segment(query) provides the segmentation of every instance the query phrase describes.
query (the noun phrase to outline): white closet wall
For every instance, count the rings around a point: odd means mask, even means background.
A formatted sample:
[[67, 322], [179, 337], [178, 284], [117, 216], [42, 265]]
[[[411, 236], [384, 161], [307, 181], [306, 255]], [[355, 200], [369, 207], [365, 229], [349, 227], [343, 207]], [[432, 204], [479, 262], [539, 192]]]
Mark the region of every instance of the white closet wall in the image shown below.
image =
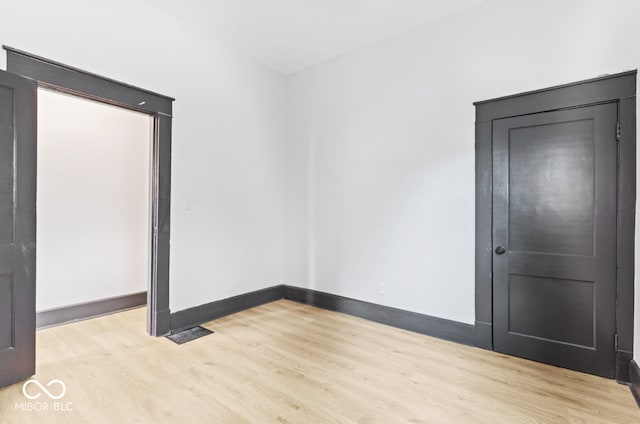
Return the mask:
[[149, 263], [150, 209], [151, 118], [147, 115], [79, 98], [40, 89], [38, 93], [37, 282], [37, 311], [45, 310], [147, 290]]

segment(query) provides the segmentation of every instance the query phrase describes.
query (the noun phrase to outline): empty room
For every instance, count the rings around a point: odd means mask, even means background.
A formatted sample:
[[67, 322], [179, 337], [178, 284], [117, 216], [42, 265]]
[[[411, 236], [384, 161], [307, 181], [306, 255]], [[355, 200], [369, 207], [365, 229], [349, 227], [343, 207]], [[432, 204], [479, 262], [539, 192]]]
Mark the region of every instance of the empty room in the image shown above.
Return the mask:
[[63, 423], [526, 423], [607, 424], [640, 423], [640, 255], [637, 251], [637, 70], [640, 65], [640, 3], [636, 0], [143, 0], [83, 1], [5, 0], [0, 37], [0, 424]]

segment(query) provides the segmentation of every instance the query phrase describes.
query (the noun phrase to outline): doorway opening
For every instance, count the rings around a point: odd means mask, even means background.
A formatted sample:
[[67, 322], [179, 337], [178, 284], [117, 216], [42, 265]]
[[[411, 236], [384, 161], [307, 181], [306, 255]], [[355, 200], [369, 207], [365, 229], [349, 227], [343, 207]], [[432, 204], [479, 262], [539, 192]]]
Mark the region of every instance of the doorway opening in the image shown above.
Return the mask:
[[152, 119], [150, 115], [39, 87], [38, 92], [37, 188], [36, 325], [41, 328], [146, 305], [150, 268], [151, 201]]
[[[145, 115], [151, 122], [149, 193], [150, 205], [149, 224], [148, 275], [147, 306], [147, 332], [155, 336], [167, 335], [170, 330], [169, 287], [170, 184], [171, 176], [171, 127], [173, 98], [135, 87], [124, 83], [3, 45], [7, 53], [7, 71], [35, 81], [42, 94], [45, 90], [54, 91], [56, 95], [72, 95], [85, 101], [89, 100], [97, 102], [102, 106], [114, 107]], [[109, 297], [102, 306], [109, 308], [119, 307], [120, 297]], [[73, 313], [82, 313], [82, 308], [88, 309], [88, 313], [95, 312], [96, 302], [77, 305], [81, 308]], [[138, 297], [145, 297], [144, 292], [137, 292]], [[95, 245], [87, 248], [98, 250]], [[118, 171], [114, 169], [114, 177]]]

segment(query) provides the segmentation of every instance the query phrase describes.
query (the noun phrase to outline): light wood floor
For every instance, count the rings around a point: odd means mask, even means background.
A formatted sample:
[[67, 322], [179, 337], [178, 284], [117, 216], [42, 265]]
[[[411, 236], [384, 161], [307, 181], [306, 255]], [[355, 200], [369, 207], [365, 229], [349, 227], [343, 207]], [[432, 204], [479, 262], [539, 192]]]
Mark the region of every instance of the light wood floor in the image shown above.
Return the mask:
[[[67, 394], [59, 401], [74, 409], [68, 412], [43, 412], [16, 410], [14, 405], [25, 401], [20, 384], [0, 390], [0, 423], [22, 424], [35, 423], [298, 423], [586, 423], [640, 423], [640, 411], [627, 388], [609, 380], [455, 344], [377, 324], [356, 318], [283, 300], [233, 315], [207, 324], [217, 333], [179, 346], [163, 338], [152, 338], [144, 334], [145, 310], [141, 309], [37, 332], [37, 379], [44, 384], [57, 378], [67, 384]], [[28, 392], [38, 392], [34, 386]]]

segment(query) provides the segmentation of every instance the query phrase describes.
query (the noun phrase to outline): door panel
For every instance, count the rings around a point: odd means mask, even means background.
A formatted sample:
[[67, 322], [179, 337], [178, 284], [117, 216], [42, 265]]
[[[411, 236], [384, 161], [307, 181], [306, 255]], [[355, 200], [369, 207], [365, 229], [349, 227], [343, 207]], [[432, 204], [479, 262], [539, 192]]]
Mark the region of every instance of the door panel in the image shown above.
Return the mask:
[[[0, 276], [0, 323], [10, 323], [12, 319], [13, 301], [13, 291], [14, 293], [13, 278], [9, 275], [4, 275]], [[0, 332], [0, 351], [4, 351], [10, 348], [14, 339], [13, 328], [10, 327], [5, 330]]]
[[609, 377], [614, 375], [615, 296], [616, 292], [616, 184], [617, 149], [616, 139], [617, 103], [606, 104], [495, 120], [493, 124], [493, 236], [494, 248], [504, 246], [505, 254], [494, 253], [493, 266], [494, 302], [494, 348], [498, 351], [569, 368]]
[[[555, 278], [547, 278], [510, 274], [509, 279], [509, 330], [511, 334], [525, 335], [558, 342], [565, 342], [590, 348], [594, 347], [593, 327], [594, 289], [592, 281], [571, 280]], [[572, 320], [557, 321], [557, 317], [563, 315], [573, 317]], [[585, 324], [580, 326], [573, 325], [574, 320]]]
[[[13, 137], [14, 124], [13, 119], [13, 89], [0, 86], [0, 222], [3, 223], [13, 222], [13, 213], [14, 211], [13, 204], [14, 152]], [[13, 228], [9, 225], [0, 225], [0, 245], [5, 245], [12, 242], [13, 238]]]
[[510, 250], [591, 256], [593, 252], [593, 184], [594, 174], [593, 163], [594, 157], [593, 120], [581, 120], [509, 129], [509, 207], [508, 214], [509, 242]]
[[34, 82], [0, 70], [0, 388], [30, 377], [35, 371], [35, 224], [36, 122], [36, 86]]

